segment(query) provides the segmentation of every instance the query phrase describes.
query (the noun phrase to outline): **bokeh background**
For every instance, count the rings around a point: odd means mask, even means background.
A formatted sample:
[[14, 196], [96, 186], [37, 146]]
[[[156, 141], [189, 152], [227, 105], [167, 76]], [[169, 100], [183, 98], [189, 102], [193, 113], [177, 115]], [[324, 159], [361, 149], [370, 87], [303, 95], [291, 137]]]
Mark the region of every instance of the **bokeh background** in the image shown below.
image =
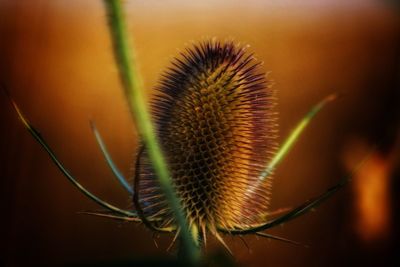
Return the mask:
[[[140, 70], [144, 77], [146, 96], [150, 99], [157, 81], [173, 56], [193, 42], [212, 37], [222, 40], [231, 39], [250, 46], [250, 50], [265, 63], [263, 67], [273, 81], [279, 100], [277, 110], [280, 115], [280, 141], [311, 106], [330, 93], [339, 92], [344, 96], [320, 113], [276, 172], [272, 195], [271, 210], [294, 206], [322, 192], [354, 168], [372, 146], [379, 145], [369, 161], [355, 174], [352, 183], [313, 212], [269, 232], [309, 245], [309, 249], [250, 236], [225, 238], [240, 266], [394, 266], [398, 263], [400, 183], [399, 171], [400, 59], [400, 7], [395, 1], [312, 1], [223, 1], [133, 0], [125, 1], [130, 33], [134, 39]], [[103, 159], [89, 128], [88, 119], [95, 120], [116, 162], [126, 176], [131, 176], [138, 139], [119, 82], [107, 27], [105, 11], [101, 1], [56, 0], [15, 1], [0, 0], [0, 83], [8, 89], [28, 117], [48, 141], [71, 172], [88, 188], [101, 197], [124, 208], [132, 208], [129, 197], [112, 176]], [[0, 266], [124, 264], [143, 267], [149, 257], [153, 265], [163, 265], [156, 259], [170, 257], [171, 252], [165, 252], [173, 236], [155, 236], [143, 226], [82, 215], [79, 211], [100, 209], [76, 190], [60, 173], [46, 154], [21, 125], [4, 94], [0, 94], [0, 196], [1, 219]], [[207, 254], [212, 254], [221, 249], [217, 242], [210, 242]]]

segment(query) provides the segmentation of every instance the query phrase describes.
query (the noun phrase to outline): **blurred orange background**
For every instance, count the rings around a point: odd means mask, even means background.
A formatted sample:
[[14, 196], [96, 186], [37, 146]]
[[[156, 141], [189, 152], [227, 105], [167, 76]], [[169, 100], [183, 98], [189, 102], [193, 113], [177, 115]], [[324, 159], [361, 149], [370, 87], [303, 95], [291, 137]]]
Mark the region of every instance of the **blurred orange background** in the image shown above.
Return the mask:
[[[192, 42], [216, 36], [219, 40], [232, 39], [249, 46], [256, 57], [265, 62], [263, 66], [278, 93], [281, 141], [311, 106], [330, 93], [339, 92], [344, 96], [319, 114], [291, 152], [278, 168], [274, 181], [271, 210], [296, 205], [322, 192], [353, 169], [372, 145], [381, 144], [371, 161], [354, 176], [353, 182], [317, 210], [269, 232], [310, 245], [308, 249], [249, 236], [244, 237], [249, 250], [238, 237], [225, 237], [239, 264], [246, 266], [381, 266], [397, 261], [395, 251], [399, 245], [399, 192], [400, 36], [400, 6], [390, 1], [286, 1], [158, 1], [125, 1], [130, 33], [134, 40], [140, 70], [144, 77], [146, 96], [150, 99], [158, 79], [174, 56]], [[112, 52], [104, 8], [101, 1], [4, 1], [0, 2], [0, 83], [6, 86], [29, 119], [40, 131], [70, 171], [90, 190], [103, 198], [124, 208], [133, 207], [130, 198], [112, 176], [103, 159], [89, 128], [89, 118], [96, 122], [115, 161], [126, 176], [131, 176], [137, 141], [137, 135], [122, 92]], [[100, 209], [69, 184], [40, 147], [20, 124], [5, 95], [0, 95], [0, 123], [2, 130], [0, 141], [1, 210], [2, 215], [0, 266], [97, 264], [113, 264], [149, 257], [163, 257], [170, 254], [165, 250], [173, 236], [156, 237], [142, 225], [129, 224], [83, 215], [76, 212]], [[218, 249], [216, 242], [208, 247], [208, 254]]]

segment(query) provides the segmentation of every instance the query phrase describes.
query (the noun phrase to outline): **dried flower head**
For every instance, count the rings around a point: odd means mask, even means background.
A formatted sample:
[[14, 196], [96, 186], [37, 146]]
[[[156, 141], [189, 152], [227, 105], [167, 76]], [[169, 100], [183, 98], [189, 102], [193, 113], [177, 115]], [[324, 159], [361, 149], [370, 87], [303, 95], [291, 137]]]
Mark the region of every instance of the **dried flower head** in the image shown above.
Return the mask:
[[[281, 212], [268, 212], [269, 198], [272, 172], [293, 145], [312, 118], [328, 103], [335, 99], [337, 95], [330, 95], [314, 106], [303, 118], [278, 150], [275, 143], [277, 130], [276, 123], [274, 91], [269, 87], [265, 75], [260, 69], [260, 63], [245, 48], [231, 41], [223, 43], [211, 40], [206, 41], [187, 49], [176, 58], [161, 80], [151, 106], [156, 133], [168, 165], [174, 190], [189, 224], [193, 237], [205, 240], [208, 232], [212, 233], [220, 242], [226, 246], [219, 233], [236, 235], [252, 234], [297, 244], [296, 242], [267, 234], [262, 231], [293, 219], [309, 211], [341, 188], [348, 182], [348, 177], [319, 195], [290, 210], [283, 210], [283, 215], [276, 216]], [[44, 139], [25, 117], [15, 102], [10, 98], [15, 109], [24, 126], [45, 150], [66, 178], [84, 194], [112, 213], [87, 213], [127, 221], [142, 222], [151, 229], [163, 232], [176, 232], [175, 238], [179, 233], [180, 229], [155, 173], [145, 146], [141, 145], [136, 161], [135, 178], [133, 188], [125, 179], [112, 160], [100, 135], [92, 121], [92, 129], [101, 150], [114, 175], [132, 197], [136, 210], [125, 210], [114, 206], [94, 195], [79, 183], [67, 170]]]
[[[190, 224], [204, 232], [208, 230], [215, 233], [218, 228], [244, 228], [264, 222], [268, 206], [270, 180], [260, 184], [258, 178], [275, 149], [276, 119], [272, 110], [275, 104], [273, 92], [268, 86], [264, 73], [259, 70], [260, 63], [245, 48], [230, 42], [205, 41], [188, 49], [172, 62], [173, 66], [164, 75], [157, 89], [158, 93], [152, 103], [152, 110], [155, 120], [158, 137], [168, 164], [176, 192]], [[147, 218], [158, 218], [158, 227], [169, 227], [174, 225], [173, 215], [161, 190], [145, 149], [140, 156], [140, 171], [136, 179], [140, 179], [137, 190], [140, 207]]]

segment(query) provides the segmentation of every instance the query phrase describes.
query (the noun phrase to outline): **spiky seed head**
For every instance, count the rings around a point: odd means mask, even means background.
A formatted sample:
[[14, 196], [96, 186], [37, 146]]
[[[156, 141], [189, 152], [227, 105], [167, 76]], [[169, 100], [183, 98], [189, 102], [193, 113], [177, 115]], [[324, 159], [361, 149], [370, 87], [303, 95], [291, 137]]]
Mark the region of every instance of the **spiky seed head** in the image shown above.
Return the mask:
[[[259, 68], [260, 63], [242, 47], [232, 42], [205, 41], [186, 50], [172, 62], [172, 66], [163, 76], [157, 89], [158, 92], [151, 105], [159, 139], [169, 167], [175, 189], [191, 225], [203, 230], [207, 229], [213, 231], [218, 227], [227, 228], [242, 228], [261, 223], [268, 206], [270, 182], [258, 183], [259, 175], [275, 149], [276, 123], [273, 110], [275, 104], [273, 92], [268, 86], [265, 75]], [[161, 191], [145, 150], [140, 157], [139, 201], [146, 218], [157, 218], [161, 220], [160, 226], [170, 226], [174, 224], [172, 213]]]

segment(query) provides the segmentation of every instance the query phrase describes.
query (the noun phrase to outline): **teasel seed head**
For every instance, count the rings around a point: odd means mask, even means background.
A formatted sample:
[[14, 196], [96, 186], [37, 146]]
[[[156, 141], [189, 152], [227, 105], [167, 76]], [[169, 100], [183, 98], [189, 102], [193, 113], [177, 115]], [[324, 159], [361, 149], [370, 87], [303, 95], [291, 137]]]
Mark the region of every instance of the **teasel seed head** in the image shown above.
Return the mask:
[[[262, 183], [257, 182], [260, 174], [276, 148], [276, 117], [274, 111], [275, 102], [274, 91], [270, 88], [265, 75], [260, 69], [260, 63], [243, 47], [231, 41], [221, 42], [210, 40], [194, 45], [172, 61], [172, 65], [164, 75], [157, 88], [157, 93], [152, 102], [151, 108], [156, 126], [157, 135], [168, 164], [175, 190], [191, 226], [204, 231], [216, 232], [216, 228], [243, 228], [264, 222], [268, 207], [270, 190], [270, 179]], [[174, 226], [174, 218], [162, 193], [145, 149], [139, 156], [138, 185], [139, 204], [147, 219], [157, 219], [159, 227]]]

